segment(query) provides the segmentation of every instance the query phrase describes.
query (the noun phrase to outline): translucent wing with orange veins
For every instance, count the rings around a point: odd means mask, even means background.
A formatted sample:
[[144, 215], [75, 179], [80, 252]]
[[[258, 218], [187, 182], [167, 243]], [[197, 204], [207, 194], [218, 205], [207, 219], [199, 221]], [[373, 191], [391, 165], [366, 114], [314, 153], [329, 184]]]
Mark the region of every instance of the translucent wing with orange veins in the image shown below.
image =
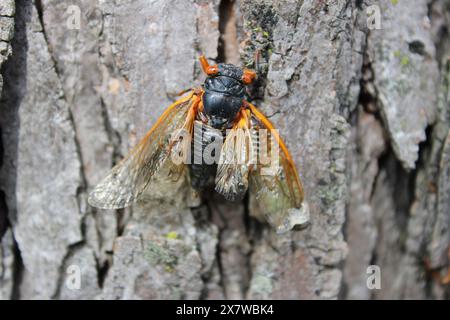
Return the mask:
[[305, 224], [309, 219], [309, 209], [304, 199], [303, 188], [294, 163], [284, 143], [271, 123], [257, 108], [248, 103], [248, 109], [241, 110], [232, 129], [227, 134], [224, 145], [222, 147], [215, 180], [215, 190], [229, 200], [238, 200], [243, 198], [248, 188], [250, 196], [250, 207], [252, 211], [262, 213], [268, 222], [275, 228], [279, 234], [290, 230], [296, 225]]
[[[161, 167], [171, 161], [171, 153], [175, 151], [181, 153], [182, 149], [190, 147], [186, 142], [182, 143], [176, 133], [182, 131], [191, 132], [200, 97], [192, 91], [185, 97], [177, 101], [168, 108], [140, 142], [131, 151], [122, 161], [115, 166], [104, 180], [100, 182], [90, 194], [88, 201], [90, 205], [104, 209], [115, 209], [127, 207], [137, 200], [143, 192], [152, 178]], [[184, 169], [184, 164], [180, 164], [170, 163], [171, 172], [175, 174], [174, 179], [177, 179], [176, 174], [180, 175], [180, 171]]]
[[244, 197], [248, 187], [248, 174], [253, 161], [255, 148], [249, 121], [246, 111], [241, 111], [235, 124], [232, 129], [227, 132], [226, 138], [222, 147], [215, 180], [215, 190], [222, 195], [228, 200], [233, 201], [240, 200]]
[[[272, 124], [256, 107], [248, 103], [248, 106], [251, 113], [253, 124], [253, 131], [258, 133], [258, 161], [256, 165], [252, 167], [249, 176], [249, 185], [251, 206], [263, 213], [269, 223], [275, 228], [278, 233], [282, 233], [290, 230], [296, 225], [305, 224], [309, 219], [309, 212], [307, 204], [304, 200], [304, 194], [302, 185], [294, 163], [287, 148]], [[275, 159], [270, 159], [270, 166], [265, 165], [261, 159], [261, 149], [266, 149], [268, 158], [275, 156]], [[263, 134], [267, 134], [267, 139], [263, 139]], [[264, 132], [258, 129], [266, 129]]]

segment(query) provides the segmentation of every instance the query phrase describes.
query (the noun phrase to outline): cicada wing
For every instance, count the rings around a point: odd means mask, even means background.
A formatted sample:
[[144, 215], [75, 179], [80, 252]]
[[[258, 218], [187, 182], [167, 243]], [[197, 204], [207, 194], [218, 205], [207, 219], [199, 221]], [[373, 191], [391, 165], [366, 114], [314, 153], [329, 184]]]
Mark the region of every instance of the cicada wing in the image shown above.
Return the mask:
[[248, 175], [250, 167], [252, 163], [254, 152], [254, 148], [252, 136], [248, 127], [234, 127], [227, 132], [226, 138], [222, 147], [215, 180], [215, 190], [222, 195], [228, 200], [233, 201], [240, 200], [244, 197], [248, 187]]
[[254, 123], [253, 128], [257, 140], [258, 150], [258, 160], [256, 165], [252, 167], [249, 177], [249, 184], [251, 207], [255, 208], [263, 214], [268, 222], [276, 229], [279, 234], [291, 230], [295, 225], [306, 223], [309, 219], [309, 211], [307, 205], [304, 200], [303, 188], [294, 163], [283, 141], [274, 127], [266, 117], [258, 110], [253, 105], [249, 104], [252, 115], [252, 119]]
[[[248, 186], [248, 173], [249, 169], [247, 165], [243, 164], [227, 163], [219, 164], [217, 170], [215, 182], [215, 190], [219, 193], [223, 195], [227, 200], [232, 201], [236, 201], [241, 200], [244, 196], [247, 190]], [[222, 152], [230, 154], [230, 150], [222, 150]]]
[[196, 103], [198, 104], [199, 98], [192, 92], [187, 96], [177, 101], [168, 108], [158, 120], [156, 124], [149, 130], [145, 136], [122, 161], [115, 166], [104, 180], [99, 183], [90, 194], [88, 200], [89, 204], [95, 207], [106, 209], [115, 209], [127, 207], [137, 200], [144, 190], [149, 182], [155, 174], [164, 164], [169, 167], [167, 171], [171, 179], [177, 179], [177, 176], [182, 176], [184, 166], [182, 162], [170, 164], [166, 162], [171, 161], [170, 156], [174, 150], [179, 150], [186, 142], [182, 143], [178, 140], [180, 131], [189, 131], [192, 129], [190, 122], [195, 116]]

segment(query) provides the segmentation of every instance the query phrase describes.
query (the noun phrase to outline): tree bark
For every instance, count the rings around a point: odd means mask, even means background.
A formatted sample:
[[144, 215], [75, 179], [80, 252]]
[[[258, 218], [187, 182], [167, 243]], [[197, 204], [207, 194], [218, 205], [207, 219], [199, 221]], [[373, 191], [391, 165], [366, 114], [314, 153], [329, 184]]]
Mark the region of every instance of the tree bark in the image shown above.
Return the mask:
[[[120, 1], [0, 0], [0, 133], [0, 298], [5, 299], [334, 299], [447, 299], [450, 291], [437, 279], [447, 273], [450, 241], [450, 58], [449, 54], [450, 2], [445, 0], [392, 1], [232, 0]], [[252, 99], [278, 127], [298, 167], [311, 213], [310, 225], [279, 237], [260, 219], [258, 211], [247, 198], [239, 203], [228, 203], [216, 195], [194, 200], [179, 189], [166, 193], [163, 185], [152, 185], [149, 190], [161, 199], [123, 210], [97, 210], [87, 205], [87, 194], [146, 132], [181, 90], [199, 85], [204, 79], [196, 58], [202, 53], [211, 60], [254, 67], [257, 58], [258, 80], [250, 89]], [[381, 289], [370, 289], [367, 271], [371, 264], [381, 268]], [[80, 287], [72, 287], [73, 267], [80, 272]], [[380, 12], [380, 28], [372, 28], [370, 22]]]

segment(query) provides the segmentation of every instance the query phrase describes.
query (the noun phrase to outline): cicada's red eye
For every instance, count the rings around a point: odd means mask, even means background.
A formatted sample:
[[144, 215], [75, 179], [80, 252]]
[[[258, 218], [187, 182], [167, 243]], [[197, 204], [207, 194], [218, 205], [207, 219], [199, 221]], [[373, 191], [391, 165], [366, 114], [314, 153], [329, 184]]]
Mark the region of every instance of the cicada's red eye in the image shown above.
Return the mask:
[[256, 74], [253, 70], [245, 69], [244, 70], [242, 78], [242, 82], [247, 85], [252, 83], [255, 79], [256, 78]]
[[218, 72], [218, 66], [216, 65], [212, 65], [214, 66], [208, 66], [207, 70], [206, 71], [207, 75], [211, 76], [212, 75], [216, 75]]
[[208, 76], [215, 75], [218, 73], [218, 66], [216, 65], [210, 65], [204, 55], [201, 55], [199, 59], [203, 70]]

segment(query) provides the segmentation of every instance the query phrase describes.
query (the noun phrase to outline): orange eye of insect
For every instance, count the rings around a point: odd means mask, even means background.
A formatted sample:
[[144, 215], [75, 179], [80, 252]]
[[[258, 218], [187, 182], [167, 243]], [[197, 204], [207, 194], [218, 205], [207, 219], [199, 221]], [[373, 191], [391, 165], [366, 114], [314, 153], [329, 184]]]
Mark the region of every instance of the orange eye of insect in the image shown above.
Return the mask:
[[199, 59], [203, 70], [208, 76], [214, 75], [218, 73], [218, 67], [219, 66], [215, 65], [210, 66], [205, 56], [201, 55]]
[[206, 74], [209, 75], [214, 75], [218, 73], [218, 66], [216, 65], [212, 65], [214, 66], [208, 66], [206, 69]]
[[252, 83], [255, 79], [256, 77], [256, 73], [254, 71], [246, 69], [244, 69], [244, 72], [242, 78], [242, 82], [247, 85]]

